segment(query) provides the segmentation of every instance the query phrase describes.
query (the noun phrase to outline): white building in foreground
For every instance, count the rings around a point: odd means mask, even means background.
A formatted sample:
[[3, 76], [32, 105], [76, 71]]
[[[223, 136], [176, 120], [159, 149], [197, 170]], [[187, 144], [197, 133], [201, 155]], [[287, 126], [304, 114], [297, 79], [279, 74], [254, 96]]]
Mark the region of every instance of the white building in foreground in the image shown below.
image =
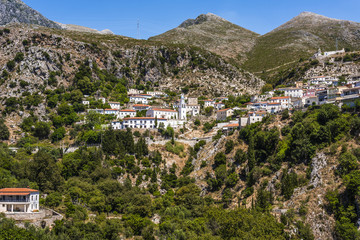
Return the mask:
[[0, 190], [0, 212], [9, 213], [25, 213], [38, 212], [40, 208], [39, 203], [39, 191], [37, 190], [26, 188], [4, 188]]

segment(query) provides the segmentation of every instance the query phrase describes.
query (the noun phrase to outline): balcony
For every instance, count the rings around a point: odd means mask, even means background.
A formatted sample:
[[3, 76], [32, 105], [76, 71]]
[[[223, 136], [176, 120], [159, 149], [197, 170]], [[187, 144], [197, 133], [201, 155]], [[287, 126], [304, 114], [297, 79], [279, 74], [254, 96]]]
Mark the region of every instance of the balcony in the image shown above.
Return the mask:
[[30, 200], [28, 199], [18, 199], [20, 200], [14, 199], [8, 199], [4, 200], [0, 199], [0, 204], [3, 203], [10, 203], [14, 202], [15, 203], [20, 203], [18, 202], [23, 203], [30, 203]]

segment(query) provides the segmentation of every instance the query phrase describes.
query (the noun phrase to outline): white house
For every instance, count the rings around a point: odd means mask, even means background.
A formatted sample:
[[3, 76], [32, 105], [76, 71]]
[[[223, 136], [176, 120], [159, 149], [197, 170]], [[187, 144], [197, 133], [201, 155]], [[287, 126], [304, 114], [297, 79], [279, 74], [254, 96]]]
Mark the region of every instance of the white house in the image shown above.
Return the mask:
[[204, 100], [204, 105], [205, 109], [207, 107], [214, 107], [215, 101], [214, 101], [210, 99], [206, 99], [208, 100]]
[[161, 96], [165, 96], [166, 94], [164, 92], [160, 91], [147, 91], [147, 94], [150, 95], [155, 98], [160, 98]]
[[267, 113], [266, 111], [257, 111], [255, 112], [249, 112], [248, 115], [248, 124], [256, 123], [257, 122], [261, 122], [264, 116], [265, 117]]
[[118, 121], [114, 122], [111, 123], [112, 128], [115, 129], [137, 128], [140, 129], [154, 129], [158, 127], [160, 123], [164, 123], [164, 126], [168, 125], [166, 124], [168, 119], [163, 118], [143, 117], [133, 117], [129, 118], [124, 118], [122, 122]]
[[4, 188], [0, 190], [0, 212], [9, 213], [25, 213], [38, 212], [40, 208], [39, 201], [39, 191], [37, 190], [26, 188]]
[[275, 102], [271, 103], [267, 103], [266, 108], [265, 108], [268, 113], [276, 113], [282, 110], [281, 103]]
[[225, 109], [223, 109], [218, 111], [217, 114], [217, 120], [222, 121], [227, 119], [227, 118], [232, 116], [234, 112], [233, 109], [229, 108]]
[[109, 114], [117, 115], [118, 113], [118, 109], [105, 109], [104, 112], [106, 114], [111, 115]]
[[239, 128], [239, 123], [231, 123], [229, 124], [228, 124], [222, 127], [222, 130], [225, 131], [229, 132], [235, 129]]
[[282, 91], [283, 91], [285, 96], [295, 97], [298, 98], [302, 98], [303, 96], [303, 90], [301, 88], [297, 88], [290, 87], [286, 88], [279, 88], [275, 90]]
[[310, 84], [316, 85], [320, 84], [333, 85], [337, 85], [338, 81], [338, 79], [337, 77], [329, 76], [314, 76], [309, 79], [310, 80]]
[[134, 110], [129, 109], [125, 109], [123, 110], [119, 110], [118, 113], [117, 117], [120, 119], [122, 119], [126, 117], [135, 117], [136, 115], [136, 111]]
[[283, 109], [288, 108], [289, 108], [291, 103], [291, 98], [289, 96], [285, 96], [283, 97], [273, 97], [268, 101], [271, 103], [280, 103]]
[[151, 109], [147, 110], [146, 116], [151, 118], [155, 118], [155, 117], [159, 118], [172, 119], [178, 119], [178, 112], [175, 110], [169, 109], [165, 109], [153, 108], [155, 109]]
[[134, 95], [143, 93], [143, 90], [133, 89], [132, 88], [128, 90], [128, 94], [130, 95]]
[[130, 102], [142, 104], [148, 104], [148, 98], [138, 95], [134, 95], [129, 97]]
[[87, 100], [83, 100], [82, 103], [84, 105], [89, 105], [90, 103], [91, 102]]
[[112, 110], [113, 109], [120, 109], [121, 105], [120, 106], [120, 102], [109, 102], [109, 104]]

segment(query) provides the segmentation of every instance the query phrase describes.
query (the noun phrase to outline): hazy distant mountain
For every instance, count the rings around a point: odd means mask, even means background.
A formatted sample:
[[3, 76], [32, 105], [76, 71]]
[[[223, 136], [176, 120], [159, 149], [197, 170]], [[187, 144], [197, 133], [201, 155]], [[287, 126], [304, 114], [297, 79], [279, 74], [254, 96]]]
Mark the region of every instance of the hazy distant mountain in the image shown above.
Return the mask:
[[259, 34], [253, 32], [232, 23], [220, 17], [210, 13], [207, 14], [202, 14], [195, 19], [189, 19], [185, 21], [176, 28], [159, 35], [149, 38], [149, 40], [169, 42], [172, 43], [178, 43], [197, 46], [213, 52], [222, 56], [239, 60], [244, 59], [245, 53], [252, 49]]
[[82, 26], [71, 24], [66, 24], [58, 23], [62, 28], [70, 31], [74, 31], [90, 33], [103, 34], [114, 34], [111, 30], [107, 29], [101, 31], [94, 29]]
[[244, 65], [249, 71], [258, 72], [278, 67], [291, 62], [297, 61], [302, 57], [310, 57], [319, 47], [323, 50], [335, 50], [337, 41], [339, 49], [346, 47], [357, 50], [360, 46], [360, 23], [330, 18], [310, 12], [304, 12], [265, 35], [259, 37], [254, 47], [249, 53], [248, 60]]
[[11, 23], [17, 23], [34, 24], [51, 28], [56, 28], [61, 29], [60, 25], [46, 18], [41, 14], [37, 11], [28, 6], [20, 0], [0, 0], [0, 25], [5, 25]]

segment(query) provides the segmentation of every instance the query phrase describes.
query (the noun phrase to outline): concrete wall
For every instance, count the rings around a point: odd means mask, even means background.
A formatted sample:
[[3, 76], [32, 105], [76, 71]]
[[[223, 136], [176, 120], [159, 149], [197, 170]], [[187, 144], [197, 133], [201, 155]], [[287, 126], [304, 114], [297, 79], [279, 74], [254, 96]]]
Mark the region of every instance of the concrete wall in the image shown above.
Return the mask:
[[41, 212], [33, 213], [5, 213], [6, 217], [11, 218], [18, 221], [31, 220], [37, 220], [45, 218], [46, 214], [45, 211], [39, 211]]

